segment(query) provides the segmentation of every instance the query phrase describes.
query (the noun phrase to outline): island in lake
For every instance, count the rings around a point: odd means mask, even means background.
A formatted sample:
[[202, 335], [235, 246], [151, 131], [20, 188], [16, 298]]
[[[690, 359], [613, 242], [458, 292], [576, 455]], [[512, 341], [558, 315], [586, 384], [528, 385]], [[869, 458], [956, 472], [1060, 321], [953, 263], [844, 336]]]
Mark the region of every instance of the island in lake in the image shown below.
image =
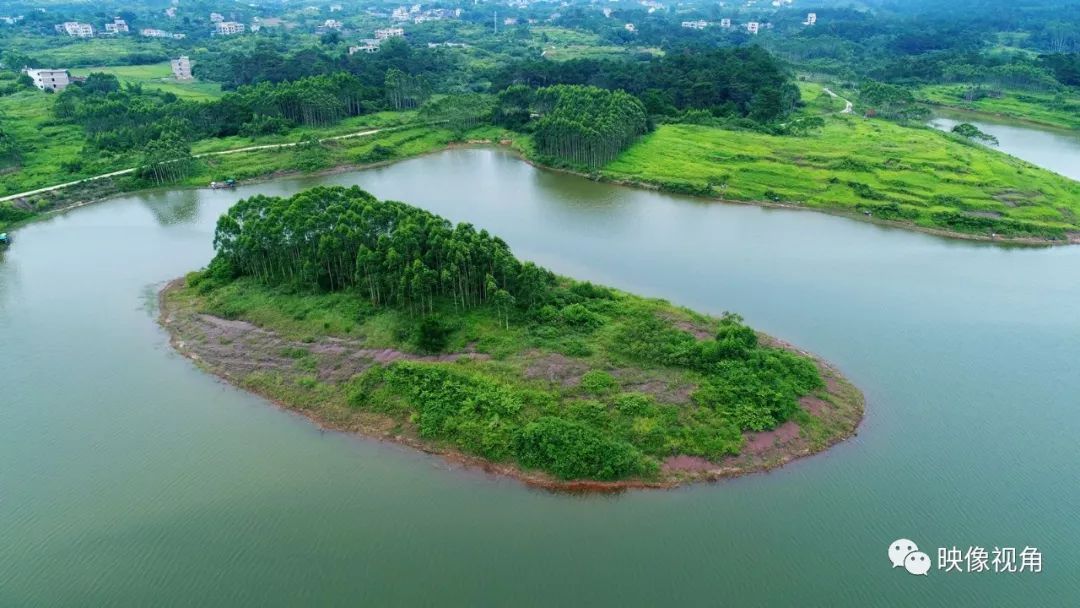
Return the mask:
[[161, 293], [161, 320], [176, 348], [205, 369], [330, 428], [388, 439], [543, 487], [574, 490], [611, 490], [632, 487], [665, 487], [762, 471], [823, 450], [853, 434], [863, 415], [863, 394], [826, 362], [746, 326], [738, 315], [706, 316], [665, 302], [563, 277], [515, 257], [500, 238], [399, 202], [379, 201], [359, 188], [319, 187], [288, 198], [255, 196], [241, 201], [218, 221], [214, 242], [216, 255], [208, 267], [169, 284]]

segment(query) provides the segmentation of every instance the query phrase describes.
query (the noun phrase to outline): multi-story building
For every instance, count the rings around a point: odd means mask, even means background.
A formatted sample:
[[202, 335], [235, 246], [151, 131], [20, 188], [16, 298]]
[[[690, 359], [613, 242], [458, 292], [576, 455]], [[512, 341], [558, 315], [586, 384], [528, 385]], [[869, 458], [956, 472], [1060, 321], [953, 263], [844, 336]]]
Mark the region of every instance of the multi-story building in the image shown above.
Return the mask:
[[57, 92], [62, 90], [70, 84], [70, 77], [67, 69], [38, 69], [26, 68], [22, 71], [32, 79], [34, 86], [44, 91], [47, 90]]
[[128, 33], [129, 31], [129, 27], [125, 21], [119, 17], [115, 17], [112, 23], [106, 23], [104, 27], [106, 32], [111, 34]]
[[180, 57], [170, 61], [173, 75], [177, 80], [191, 80], [193, 77], [191, 69], [191, 64], [188, 56], [180, 56]]
[[383, 40], [395, 37], [404, 37], [404, 32], [403, 28], [398, 27], [396, 28], [389, 28], [379, 29], [375, 31], [375, 38], [379, 40]]
[[246, 27], [243, 23], [235, 22], [227, 22], [223, 21], [216, 24], [215, 29], [215, 33], [219, 35], [231, 35], [243, 33], [246, 31]]
[[760, 22], [752, 21], [745, 24], [748, 33], [756, 35], [759, 31], [760, 27]]
[[66, 22], [56, 26], [56, 29], [61, 32], [66, 33], [68, 36], [82, 38], [90, 38], [94, 36], [93, 28], [90, 24], [75, 22]]
[[379, 51], [381, 40], [375, 39], [362, 39], [360, 45], [350, 46], [348, 51], [350, 55], [360, 52], [365, 53], [375, 53]]

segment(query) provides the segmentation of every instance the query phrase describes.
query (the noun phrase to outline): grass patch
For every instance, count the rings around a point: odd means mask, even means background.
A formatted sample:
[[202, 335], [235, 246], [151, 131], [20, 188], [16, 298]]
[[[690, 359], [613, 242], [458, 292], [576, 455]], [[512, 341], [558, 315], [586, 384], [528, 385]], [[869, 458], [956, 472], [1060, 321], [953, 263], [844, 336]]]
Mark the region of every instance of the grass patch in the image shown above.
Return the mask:
[[1080, 184], [1011, 157], [927, 128], [901, 126], [894, 123], [851, 116], [831, 116], [822, 130], [805, 137], [789, 137], [690, 125], [661, 125], [603, 169], [606, 178], [655, 184], [672, 191], [744, 201], [784, 201], [812, 208], [871, 214], [876, 218], [965, 233], [1064, 239], [1069, 232], [1080, 230]]

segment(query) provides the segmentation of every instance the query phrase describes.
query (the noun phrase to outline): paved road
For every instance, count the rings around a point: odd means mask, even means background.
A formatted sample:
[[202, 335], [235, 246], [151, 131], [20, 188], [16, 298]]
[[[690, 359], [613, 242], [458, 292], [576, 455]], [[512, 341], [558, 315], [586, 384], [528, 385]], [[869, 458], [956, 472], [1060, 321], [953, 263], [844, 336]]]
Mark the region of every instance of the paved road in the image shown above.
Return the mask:
[[[80, 184], [117, 176], [133, 173], [137, 168], [129, 168], [100, 175], [38, 189], [1, 197], [0, 202], [8, 201], [38, 194], [57, 190]], [[259, 150], [287, 148], [296, 146], [299, 142], [289, 142], [291, 143], [260, 145], [192, 155], [197, 158], [226, 155]], [[379, 132], [384, 129], [373, 129], [369, 130], [324, 138], [318, 141], [332, 141], [371, 135]]]

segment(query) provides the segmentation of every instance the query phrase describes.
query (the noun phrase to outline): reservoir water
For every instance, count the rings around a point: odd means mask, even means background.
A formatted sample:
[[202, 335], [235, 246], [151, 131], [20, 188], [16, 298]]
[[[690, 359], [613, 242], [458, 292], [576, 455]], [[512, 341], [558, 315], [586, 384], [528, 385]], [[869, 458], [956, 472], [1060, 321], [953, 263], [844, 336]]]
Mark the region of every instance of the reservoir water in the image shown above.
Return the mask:
[[[182, 190], [121, 197], [22, 228], [0, 263], [0, 606], [390, 606], [671, 605], [898, 606], [1075, 605], [1080, 593], [1080, 247], [1024, 249], [954, 241], [812, 213], [720, 204], [607, 185], [536, 169], [497, 149], [461, 149], [360, 172], [243, 186], [234, 191]], [[738, 311], [754, 326], [826, 357], [866, 392], [868, 412], [858, 436], [825, 453], [767, 474], [669, 491], [636, 491], [611, 496], [568, 496], [533, 490], [399, 447], [317, 429], [305, 420], [223, 383], [172, 352], [156, 320], [156, 292], [166, 281], [209, 262], [214, 220], [238, 199], [257, 193], [288, 195], [316, 184], [357, 184], [381, 197], [402, 200], [502, 235], [518, 255], [562, 272], [714, 313]], [[1035, 547], [1043, 555], [1043, 572], [910, 574], [890, 566], [886, 548], [899, 536], [912, 539], [936, 561], [938, 547]]]
[[994, 148], [1073, 179], [1080, 180], [1080, 131], [1037, 127], [1028, 124], [961, 111], [940, 109], [929, 124], [935, 128], [946, 131], [963, 122], [969, 123], [998, 139], [998, 144]]

